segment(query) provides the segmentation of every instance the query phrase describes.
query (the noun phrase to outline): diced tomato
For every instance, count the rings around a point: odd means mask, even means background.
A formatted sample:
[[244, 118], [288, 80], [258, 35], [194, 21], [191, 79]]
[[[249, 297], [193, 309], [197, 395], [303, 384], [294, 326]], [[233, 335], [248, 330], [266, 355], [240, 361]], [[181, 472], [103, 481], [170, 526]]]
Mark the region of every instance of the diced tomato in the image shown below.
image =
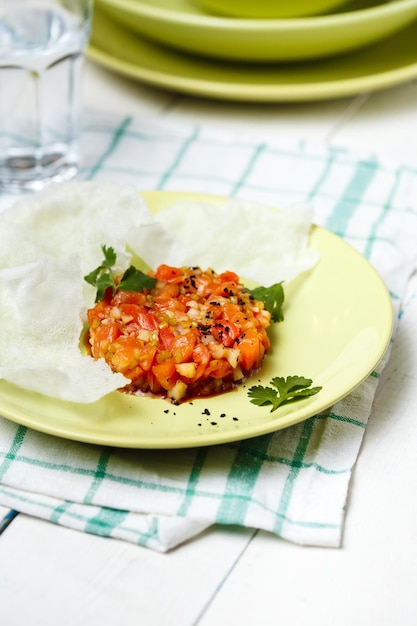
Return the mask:
[[239, 276], [234, 272], [230, 271], [226, 271], [219, 274], [218, 278], [221, 283], [225, 283], [232, 282], [236, 284], [240, 283], [239, 282]]
[[173, 388], [176, 382], [177, 378], [175, 366], [175, 362], [174, 358], [164, 360], [163, 362], [157, 364], [152, 367], [152, 372], [154, 376], [162, 388], [166, 390], [169, 390]]
[[158, 295], [155, 299], [155, 302], [167, 302], [172, 298], [176, 298], [179, 296], [180, 288], [178, 283], [168, 283], [158, 291]]
[[269, 344], [269, 338], [265, 329], [269, 325], [270, 317], [263, 312], [261, 316], [258, 302], [253, 301], [235, 273], [228, 271], [218, 275], [212, 270], [203, 271], [199, 268], [177, 268], [162, 264], [153, 275], [158, 281], [154, 288], [140, 292], [117, 291], [114, 297], [107, 296], [88, 311], [89, 335], [92, 357], [105, 359], [113, 370], [124, 374], [131, 382], [125, 390], [166, 395], [176, 402], [194, 396], [216, 393], [226, 390], [259, 367]]
[[154, 315], [147, 310], [143, 307], [141, 307], [138, 313], [138, 322], [141, 327], [146, 330], [154, 330], [158, 329], [158, 322]]
[[193, 360], [197, 365], [196, 373], [194, 378], [197, 380], [202, 377], [204, 373], [211, 358], [211, 353], [207, 346], [202, 343], [198, 343], [193, 350]]
[[265, 351], [269, 350], [271, 343], [270, 345], [270, 340], [265, 328], [261, 327], [263, 328], [259, 330], [260, 339]]
[[101, 320], [108, 316], [109, 312], [108, 303], [101, 301], [96, 304], [94, 308], [87, 310], [87, 317], [89, 325], [92, 325], [95, 320]]
[[227, 377], [232, 375], [233, 369], [231, 365], [224, 359], [212, 359], [206, 369], [205, 373], [207, 377], [212, 377], [216, 379], [224, 379]]
[[140, 350], [134, 337], [127, 335], [123, 335], [119, 334], [117, 338], [108, 349], [109, 357], [111, 364], [120, 372], [125, 373], [138, 365], [138, 358]]
[[171, 346], [171, 350], [173, 354], [176, 363], [183, 363], [191, 359], [193, 354], [193, 351], [197, 341], [197, 337], [195, 332], [190, 331], [186, 333], [181, 335], [180, 335], [174, 339]]
[[157, 350], [157, 346], [155, 345], [144, 343], [146, 344], [140, 347], [138, 351], [139, 353], [137, 358], [141, 367], [145, 372], [149, 371], [154, 363]]
[[217, 295], [222, 296], [228, 298], [232, 297], [236, 297], [238, 295], [239, 289], [237, 283], [233, 282], [226, 282], [221, 284], [216, 288], [215, 293]]
[[92, 353], [95, 358], [105, 357], [110, 345], [116, 341], [120, 335], [120, 328], [114, 323], [112, 324], [100, 325], [95, 332], [93, 336], [93, 341], [91, 344], [91, 336], [90, 339], [91, 349]]
[[174, 333], [172, 327], [166, 326], [168, 327], [164, 327], [159, 330], [159, 337], [162, 348], [162, 349], [166, 350], [171, 351], [172, 346], [175, 336], [174, 338]]
[[218, 342], [222, 344], [227, 347], [232, 347], [234, 344], [236, 339], [240, 334], [240, 330], [238, 326], [234, 323], [225, 321], [219, 321], [214, 324], [211, 332]]
[[118, 307], [122, 316], [125, 317], [130, 317], [135, 321], [139, 320], [138, 319], [138, 315], [141, 308], [139, 305], [130, 303], [123, 303], [118, 306]]
[[[240, 363], [246, 372], [259, 367], [261, 358], [260, 356], [261, 350], [261, 343], [257, 331], [254, 329], [248, 329], [239, 339], [238, 347], [241, 354]], [[262, 345], [262, 357], [264, 352]]]
[[144, 305], [146, 302], [146, 294], [142, 292], [125, 291], [121, 290], [116, 292], [116, 293], [112, 300], [112, 304], [115, 306], [119, 306], [122, 304], [126, 303], [140, 305]]
[[181, 269], [163, 264], [158, 267], [158, 268], [155, 274], [156, 278], [161, 281], [168, 282], [173, 282], [182, 280], [183, 275]]
[[123, 372], [124, 376], [128, 378], [133, 382], [134, 381], [136, 385], [140, 382], [141, 386], [145, 384], [147, 379], [147, 375], [139, 365], [138, 365], [132, 369], [130, 369], [127, 371]]

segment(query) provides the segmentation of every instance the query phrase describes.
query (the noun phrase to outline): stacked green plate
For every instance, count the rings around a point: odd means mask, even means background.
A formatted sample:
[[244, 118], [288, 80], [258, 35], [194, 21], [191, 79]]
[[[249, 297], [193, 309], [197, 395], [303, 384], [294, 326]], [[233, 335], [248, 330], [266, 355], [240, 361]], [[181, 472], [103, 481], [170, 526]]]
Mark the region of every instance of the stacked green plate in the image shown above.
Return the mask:
[[374, 0], [354, 0], [338, 13], [316, 17], [287, 19], [247, 19], [220, 17], [205, 13], [189, 0], [96, 0], [92, 37], [89, 49], [90, 58], [117, 72], [152, 85], [201, 96], [242, 101], [302, 101], [347, 96], [394, 85], [417, 76], [417, 0], [396, 0], [379, 4]]

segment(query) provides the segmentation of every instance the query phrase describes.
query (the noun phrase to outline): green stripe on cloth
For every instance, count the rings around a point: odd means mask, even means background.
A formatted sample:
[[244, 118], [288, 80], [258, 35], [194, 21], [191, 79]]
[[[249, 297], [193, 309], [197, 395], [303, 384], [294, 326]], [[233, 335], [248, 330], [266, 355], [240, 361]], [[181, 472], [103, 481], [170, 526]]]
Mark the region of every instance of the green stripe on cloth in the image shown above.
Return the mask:
[[191, 144], [197, 140], [199, 135], [199, 130], [196, 126], [192, 132], [190, 136], [184, 141], [180, 149], [176, 155], [174, 160], [170, 167], [164, 172], [156, 186], [156, 190], [162, 190], [166, 187], [167, 182], [172, 176], [179, 164], [180, 164]]
[[156, 516], [151, 518], [148, 530], [145, 532], [142, 531], [139, 536], [137, 541], [138, 545], [143, 547], [147, 547], [152, 539], [158, 541], [159, 533], [159, 521]]
[[197, 451], [195, 461], [190, 472], [187, 486], [185, 492], [185, 496], [178, 510], [178, 515], [185, 516], [189, 508], [196, 493], [197, 487], [201, 474], [202, 469], [207, 456], [208, 448], [202, 448]]
[[89, 490], [84, 499], [84, 503], [92, 503], [95, 495], [106, 475], [106, 471], [109, 460], [111, 456], [111, 450], [105, 450], [100, 456], [96, 471], [95, 472], [93, 481], [90, 486]]
[[49, 514], [49, 520], [54, 523], [59, 523], [61, 518], [63, 514], [68, 514], [70, 508], [72, 504], [70, 501], [63, 501], [55, 507], [51, 509], [51, 511]]
[[[246, 513], [251, 501], [252, 493], [257, 481], [258, 476], [263, 464], [262, 453], [265, 453], [270, 444], [271, 436], [257, 437], [249, 442], [243, 442], [239, 447], [228, 476], [222, 499], [217, 512], [216, 519], [216, 523], [231, 523], [227, 520], [233, 519], [235, 524], [244, 524]], [[249, 454], [251, 447], [256, 448], [257, 454], [256, 458]]]
[[[296, 467], [305, 469], [309, 468], [313, 468], [322, 473], [330, 475], [333, 474], [341, 474], [349, 472], [351, 468], [333, 469], [324, 467], [324, 466], [314, 461], [300, 461], [300, 459], [289, 458], [283, 455], [269, 453], [269, 443], [265, 452], [263, 446], [254, 447], [246, 446], [245, 453], [247, 457], [247, 461], [256, 465], [263, 465], [266, 463], [277, 465], [283, 465], [289, 467]], [[365, 424], [354, 424], [354, 420], [337, 416], [340, 421], [344, 421], [351, 424], [365, 426]], [[321, 416], [315, 416], [309, 419], [312, 420], [319, 420]], [[240, 444], [241, 449], [245, 447], [245, 441]], [[329, 416], [323, 414], [323, 418], [327, 419]], [[271, 440], [271, 435], [267, 435], [265, 437]]]
[[391, 190], [387, 197], [387, 199], [383, 206], [378, 218], [374, 223], [370, 230], [368, 240], [364, 250], [364, 255], [368, 258], [370, 258], [373, 246], [375, 242], [376, 234], [379, 228], [383, 222], [387, 215], [392, 205], [392, 201], [399, 186], [402, 173], [402, 167], [396, 171], [393, 185]]
[[291, 468], [287, 476], [281, 497], [279, 503], [277, 513], [277, 518], [274, 530], [274, 533], [281, 534], [283, 525], [286, 519], [287, 513], [291, 499], [295, 483], [296, 480], [301, 470], [304, 458], [313, 430], [313, 420], [309, 419], [304, 423], [297, 447], [296, 447]]
[[87, 520], [85, 528], [85, 532], [91, 532], [98, 535], [105, 536], [109, 536], [112, 530], [121, 525], [129, 512], [125, 511], [101, 507], [96, 515]]
[[311, 202], [315, 197], [318, 193], [320, 188], [323, 184], [329, 175], [334, 164], [336, 158], [334, 153], [329, 151], [329, 156], [324, 162], [322, 171], [320, 175], [316, 181], [313, 187], [307, 195], [307, 200]]
[[324, 414], [320, 414], [314, 417], [320, 419], [330, 419], [335, 420], [349, 424], [357, 426], [360, 428], [365, 429], [367, 423], [357, 419], [347, 417], [343, 415], [337, 414], [332, 411]]
[[[61, 517], [64, 515], [79, 523], [78, 528], [82, 527], [83, 530], [104, 536], [110, 536], [117, 527], [122, 525], [128, 513], [125, 511], [116, 510], [105, 507], [93, 507], [96, 515], [88, 515], [89, 511], [88, 507], [81, 507], [84, 511], [84, 513], [74, 510], [78, 507], [74, 503], [67, 501], [58, 501], [57, 505], [52, 498], [48, 502], [40, 500], [36, 501], [35, 506], [44, 510], [43, 518], [55, 523], [60, 523]], [[29, 494], [25, 496], [21, 494], [17, 494], [15, 490], [8, 489], [0, 486], [0, 493], [10, 496], [17, 502], [21, 502], [23, 511], [30, 510], [34, 503]], [[145, 543], [153, 533], [147, 534], [144, 541], [141, 536], [143, 534], [133, 527], [126, 527], [124, 530], [136, 536], [135, 543]]]
[[122, 122], [116, 129], [114, 129], [111, 137], [111, 141], [108, 147], [100, 156], [97, 160], [95, 164], [90, 168], [86, 176], [86, 180], [93, 180], [97, 172], [101, 170], [105, 161], [109, 158], [116, 148], [120, 143], [125, 134], [127, 129], [132, 122], [132, 118], [127, 116]]
[[241, 175], [232, 188], [230, 194], [233, 197], [237, 195], [239, 191], [245, 183], [256, 162], [262, 153], [265, 149], [265, 142], [255, 146], [253, 150], [253, 153], [250, 158], [245, 169]]
[[15, 436], [9, 449], [6, 454], [4, 454], [2, 462], [0, 466], [0, 480], [2, 480], [15, 459], [17, 454], [23, 443], [25, 437], [27, 433], [27, 428], [23, 426], [19, 426], [16, 431]]
[[359, 204], [361, 199], [375, 176], [378, 166], [378, 162], [372, 159], [365, 161], [361, 160], [357, 164], [351, 177], [340, 198], [335, 205], [333, 212], [328, 218], [325, 225], [328, 229], [342, 236], [345, 234], [350, 220]]

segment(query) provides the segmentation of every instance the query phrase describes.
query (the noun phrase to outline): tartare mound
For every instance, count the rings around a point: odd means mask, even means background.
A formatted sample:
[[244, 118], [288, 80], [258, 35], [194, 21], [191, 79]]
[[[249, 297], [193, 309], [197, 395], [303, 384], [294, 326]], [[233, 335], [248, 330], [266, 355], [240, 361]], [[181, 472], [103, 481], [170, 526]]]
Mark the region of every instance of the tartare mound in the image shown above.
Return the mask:
[[228, 271], [218, 274], [212, 269], [203, 270], [198, 267], [174, 267], [161, 264], [156, 271], [149, 274], [156, 279], [155, 287], [138, 292], [118, 290], [114, 295], [110, 292], [88, 312], [90, 351], [95, 359], [104, 358], [114, 372], [119, 372], [131, 381], [122, 391], [133, 393], [139, 392], [167, 398], [176, 403], [196, 397], [218, 394], [230, 390], [258, 369], [270, 344], [266, 330], [271, 322], [271, 316], [261, 301], [254, 299], [234, 272]]

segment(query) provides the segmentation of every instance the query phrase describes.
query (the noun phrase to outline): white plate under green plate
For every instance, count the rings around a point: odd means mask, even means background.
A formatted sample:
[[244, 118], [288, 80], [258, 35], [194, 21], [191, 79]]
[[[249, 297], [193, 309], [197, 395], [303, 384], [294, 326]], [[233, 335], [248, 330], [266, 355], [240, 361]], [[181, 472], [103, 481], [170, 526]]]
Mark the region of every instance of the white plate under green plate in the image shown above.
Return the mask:
[[396, 32], [417, 18], [417, 4], [415, 0], [393, 0], [387, 3], [376, 0], [355, 0], [349, 3], [342, 12], [324, 16], [292, 19], [238, 19], [206, 14], [193, 0], [96, 0], [96, 5], [107, 12], [111, 18], [131, 29], [164, 45], [168, 45], [180, 50], [216, 58], [252, 61], [270, 61], [318, 58], [347, 51], [374, 43]]
[[237, 64], [233, 62], [223, 62], [195, 57], [162, 47], [125, 29], [96, 8], [94, 16], [93, 33], [88, 52], [91, 59], [115, 72], [151, 85], [189, 94], [226, 100], [254, 102], [307, 101], [350, 96], [355, 94], [389, 87], [417, 77], [417, 22], [399, 34], [371, 47], [343, 56], [313, 62], [278, 64]]
[[[61, 401], [22, 389], [5, 381], [0, 381], [0, 414], [13, 421], [40, 431], [79, 441], [129, 448], [180, 448], [225, 443], [269, 433], [297, 423], [326, 409], [358, 386], [373, 370], [383, 355], [390, 341], [393, 324], [393, 315], [390, 298], [382, 280], [366, 259], [340, 238], [326, 230], [316, 226], [312, 228], [311, 245], [319, 251], [321, 259], [314, 269], [303, 274], [286, 287], [285, 321], [273, 326], [270, 334], [272, 346], [260, 372], [236, 391], [175, 406], [161, 399], [143, 398], [115, 392], [92, 404], [80, 404]], [[249, 401], [247, 390], [253, 384], [268, 384], [272, 376], [302, 375], [313, 379], [313, 384], [324, 387], [318, 394], [297, 403], [285, 405], [272, 413], [268, 407], [255, 406]], [[221, 200], [209, 196], [164, 192], [151, 192], [143, 194], [154, 212], [180, 201], [207, 200], [215, 203]]]

